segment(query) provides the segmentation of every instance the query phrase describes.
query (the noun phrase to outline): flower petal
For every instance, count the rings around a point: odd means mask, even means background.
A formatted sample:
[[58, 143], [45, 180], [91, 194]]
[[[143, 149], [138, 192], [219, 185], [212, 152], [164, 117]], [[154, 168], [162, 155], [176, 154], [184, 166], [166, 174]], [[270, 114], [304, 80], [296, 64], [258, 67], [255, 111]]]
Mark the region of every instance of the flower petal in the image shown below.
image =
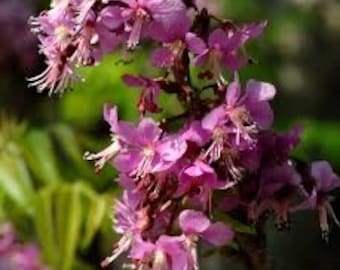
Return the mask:
[[206, 51], [207, 47], [204, 41], [195, 34], [190, 32], [186, 34], [186, 38], [185, 39], [189, 49], [191, 52], [197, 55], [203, 54]]
[[248, 102], [252, 103], [255, 102], [268, 101], [274, 98], [276, 94], [276, 89], [273, 85], [269, 83], [252, 80], [249, 80], [246, 86], [247, 103]]
[[182, 230], [185, 234], [199, 234], [205, 231], [209, 228], [210, 224], [210, 220], [201, 212], [193, 210], [185, 210], [183, 211], [182, 211], [179, 217], [179, 224]]
[[217, 222], [217, 223], [212, 224], [201, 234], [202, 238], [211, 244], [215, 246], [222, 246], [227, 244], [233, 239], [234, 235], [234, 233], [231, 228], [227, 226], [221, 222]]
[[126, 74], [122, 76], [122, 79], [125, 84], [129, 86], [136, 87], [146, 87], [146, 80], [140, 76], [136, 76], [128, 74]]
[[258, 102], [260, 103], [256, 103], [248, 105], [247, 108], [249, 112], [253, 119], [261, 129], [266, 129], [270, 128], [272, 124], [274, 119], [274, 115], [272, 110], [268, 102]]
[[166, 48], [158, 48], [152, 53], [151, 60], [151, 64], [156, 67], [163, 68], [167, 68], [172, 66], [174, 62], [174, 58], [173, 54], [170, 49]]
[[111, 127], [110, 131], [113, 133], [117, 133], [118, 129], [118, 115], [117, 108], [118, 107], [114, 106], [113, 107], [108, 104], [105, 104], [103, 110], [104, 119]]
[[226, 112], [224, 107], [222, 106], [220, 106], [214, 109], [204, 117], [202, 121], [202, 125], [203, 129], [207, 130], [212, 132], [215, 128], [222, 124], [226, 119]]
[[240, 98], [241, 94], [241, 87], [239, 82], [238, 79], [228, 85], [228, 87], [226, 93], [226, 98], [225, 96], [226, 103], [228, 106], [233, 107], [235, 106]]
[[316, 181], [317, 189], [320, 191], [328, 192], [340, 186], [340, 180], [337, 175], [333, 172], [333, 170], [331, 166], [328, 162], [324, 161], [317, 161], [312, 163], [311, 168], [311, 173], [313, 177], [314, 177]]
[[157, 150], [160, 155], [162, 160], [173, 162], [174, 162], [180, 159], [185, 153], [187, 149], [187, 144], [183, 138], [176, 136], [171, 136], [173, 137], [169, 137], [164, 141], [157, 147]]

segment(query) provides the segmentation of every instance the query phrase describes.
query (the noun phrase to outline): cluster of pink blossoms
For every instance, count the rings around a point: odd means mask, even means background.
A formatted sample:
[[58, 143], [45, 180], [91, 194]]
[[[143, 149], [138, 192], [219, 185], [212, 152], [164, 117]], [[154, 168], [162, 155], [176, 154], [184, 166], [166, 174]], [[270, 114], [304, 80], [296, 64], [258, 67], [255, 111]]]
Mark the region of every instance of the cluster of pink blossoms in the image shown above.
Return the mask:
[[40, 256], [38, 248], [33, 244], [20, 244], [17, 240], [16, 234], [13, 228], [8, 224], [2, 224], [0, 227], [0, 269], [9, 270], [47, 270], [47, 268], [42, 264], [40, 260]]
[[[327, 237], [330, 216], [338, 224], [330, 203], [332, 198], [330, 193], [340, 185], [340, 180], [326, 161], [319, 161], [308, 164], [291, 158], [291, 152], [299, 143], [302, 130], [297, 127], [283, 134], [272, 131], [273, 113], [269, 103], [277, 93], [275, 87], [269, 83], [253, 80], [241, 85], [237, 71], [252, 61], [245, 51], [246, 42], [261, 36], [267, 22], [247, 24], [239, 26], [228, 20], [224, 20], [212, 15], [205, 9], [199, 9], [193, 0], [61, 0], [53, 2], [51, 9], [32, 19], [33, 29], [40, 39], [42, 52], [47, 56], [47, 71], [30, 80], [39, 90], [50, 89], [50, 93], [61, 92], [75, 78], [74, 67], [96, 64], [104, 55], [121, 47], [134, 51], [142, 39], [152, 40], [156, 46], [150, 58], [151, 65], [162, 70], [164, 74], [156, 78], [126, 74], [122, 78], [127, 85], [141, 90], [138, 107], [142, 119], [136, 125], [119, 119], [116, 107], [104, 106], [104, 117], [110, 128], [112, 144], [97, 154], [85, 153], [85, 159], [94, 161], [98, 171], [108, 162], [120, 172], [117, 182], [124, 188], [122, 199], [116, 202], [114, 213], [115, 231], [122, 236], [114, 247], [112, 255], [103, 261], [102, 265], [107, 266], [124, 252], [131, 261], [131, 269], [152, 269], [191, 270], [198, 269], [197, 245], [201, 239], [215, 248], [231, 244], [235, 235], [234, 227], [216, 218], [222, 213], [232, 216], [237, 212], [245, 213], [250, 224], [256, 223], [270, 212], [276, 216], [278, 226], [283, 228], [289, 223], [289, 216], [293, 211], [309, 209], [318, 210], [323, 237]], [[163, 111], [157, 102], [161, 91], [176, 96], [182, 105], [183, 113], [160, 122], [154, 120], [147, 115]], [[192, 64], [199, 68], [198, 77], [193, 79]], [[175, 130], [170, 126], [181, 126]], [[207, 90], [211, 95], [204, 95]]]

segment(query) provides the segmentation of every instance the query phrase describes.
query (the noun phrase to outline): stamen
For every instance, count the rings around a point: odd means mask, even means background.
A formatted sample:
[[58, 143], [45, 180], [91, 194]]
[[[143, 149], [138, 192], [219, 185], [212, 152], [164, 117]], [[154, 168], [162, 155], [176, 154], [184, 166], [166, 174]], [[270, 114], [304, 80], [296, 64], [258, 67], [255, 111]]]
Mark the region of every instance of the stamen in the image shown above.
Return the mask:
[[329, 202], [327, 202], [326, 205], [328, 212], [330, 216], [333, 220], [336, 225], [340, 228], [340, 222], [335, 213], [333, 208]]
[[127, 251], [130, 247], [132, 242], [132, 237], [130, 233], [129, 233], [127, 234], [126, 234], [121, 238], [117, 244], [117, 246], [113, 251], [112, 256], [105, 258], [104, 261], [101, 262], [101, 267], [105, 268], [106, 267], [108, 266], [115, 260], [123, 253]]
[[148, 15], [146, 11], [144, 9], [140, 8], [138, 8], [136, 12], [136, 18], [133, 24], [127, 44], [128, 49], [133, 49], [138, 45], [140, 38], [144, 22], [148, 19]]
[[121, 149], [121, 145], [118, 140], [117, 138], [113, 138], [113, 140], [112, 144], [100, 152], [95, 154], [89, 152], [85, 152], [83, 158], [86, 160], [91, 161], [95, 160], [95, 165], [96, 171], [100, 171], [104, 166], [106, 162], [107, 162], [113, 158], [118, 154]]

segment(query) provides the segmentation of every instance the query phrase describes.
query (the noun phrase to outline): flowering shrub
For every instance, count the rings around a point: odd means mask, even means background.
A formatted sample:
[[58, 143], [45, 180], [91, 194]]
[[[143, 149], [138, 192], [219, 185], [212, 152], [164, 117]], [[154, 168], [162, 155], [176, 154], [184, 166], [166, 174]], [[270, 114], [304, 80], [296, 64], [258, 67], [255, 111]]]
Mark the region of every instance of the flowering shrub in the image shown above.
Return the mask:
[[[104, 117], [110, 128], [112, 143], [105, 149], [97, 153], [85, 153], [85, 159], [94, 161], [97, 172], [108, 162], [120, 172], [117, 182], [124, 190], [122, 199], [116, 201], [114, 213], [115, 231], [122, 236], [114, 246], [113, 254], [102, 262], [102, 266], [107, 266], [123, 253], [127, 253], [133, 269], [198, 269], [197, 245], [201, 239], [214, 247], [228, 246], [233, 241], [241, 245], [238, 228], [230, 217], [246, 216], [249, 223], [257, 228], [271, 212], [275, 215], [278, 228], [284, 229], [289, 223], [289, 216], [292, 212], [309, 209], [318, 211], [323, 238], [328, 239], [330, 217], [339, 225], [330, 203], [332, 199], [331, 192], [340, 185], [340, 180], [326, 161], [318, 161], [308, 164], [292, 158], [292, 152], [299, 144], [302, 130], [299, 126], [286, 133], [277, 133], [271, 129], [274, 117], [270, 104], [277, 91], [272, 84], [252, 79], [242, 84], [237, 71], [246, 65], [252, 63], [251, 57], [246, 54], [245, 47], [248, 42], [259, 37], [266, 27], [266, 22], [237, 25], [229, 20], [221, 19], [198, 7], [193, 0], [87, 0], [54, 0], [50, 8], [31, 20], [33, 30], [39, 39], [41, 52], [46, 55], [47, 68], [42, 74], [30, 79], [30, 86], [36, 86], [40, 92], [48, 88], [49, 93], [62, 93], [69, 84], [81, 78], [74, 70], [80, 66], [94, 66], [107, 54], [122, 48], [131, 51], [136, 50], [142, 40], [151, 40], [156, 47], [150, 56], [150, 65], [161, 70], [163, 75], [156, 78], [150, 78], [144, 75], [124, 74], [121, 79], [129, 86], [141, 90], [137, 108], [141, 117], [136, 125], [119, 119], [117, 107], [104, 105]], [[148, 116], [163, 111], [157, 99], [161, 91], [177, 97], [184, 112], [159, 122]]]

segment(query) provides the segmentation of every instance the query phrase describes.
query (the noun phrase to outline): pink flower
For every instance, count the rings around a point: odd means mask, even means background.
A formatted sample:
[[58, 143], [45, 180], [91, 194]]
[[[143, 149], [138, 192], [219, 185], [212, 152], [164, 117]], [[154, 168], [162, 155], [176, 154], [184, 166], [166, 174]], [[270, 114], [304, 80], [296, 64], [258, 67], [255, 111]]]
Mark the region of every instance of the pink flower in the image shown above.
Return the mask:
[[17, 241], [16, 237], [16, 233], [13, 229], [9, 224], [2, 224], [0, 227], [0, 269], [9, 270], [18, 270], [16, 269], [25, 270], [47, 270], [47, 268], [41, 263], [40, 258], [40, 253], [38, 247], [34, 244], [21, 244]]
[[180, 180], [179, 185], [177, 192], [177, 196], [187, 194], [190, 199], [190, 202], [196, 203], [205, 210], [211, 210], [211, 204], [213, 191], [217, 189], [226, 189], [232, 186], [232, 183], [228, 182], [226, 178], [225, 181], [218, 180], [215, 170], [203, 161], [198, 159], [195, 162], [184, 169], [180, 176]]
[[112, 20], [117, 30], [122, 27], [124, 32], [128, 33], [127, 47], [130, 49], [134, 49], [138, 44], [141, 36], [146, 34], [154, 38], [156, 35], [153, 31], [148, 29], [156, 29], [157, 27], [161, 27], [168, 32], [175, 21], [185, 15], [185, 7], [181, 0], [118, 0], [116, 5], [109, 7]]
[[283, 166], [270, 167], [264, 170], [261, 177], [260, 195], [261, 199], [261, 204], [259, 207], [259, 213], [263, 213], [263, 211], [269, 208], [273, 209], [277, 216], [277, 226], [286, 226], [289, 220], [288, 214], [295, 208], [293, 197], [298, 196], [302, 196], [304, 191], [301, 182], [302, 181], [301, 177], [297, 172], [292, 166], [288, 164], [281, 165]]
[[87, 151], [84, 155], [84, 160], [95, 160], [95, 165], [96, 171], [100, 171], [108, 161], [110, 161], [118, 154], [122, 147], [122, 141], [118, 134], [121, 127], [123, 130], [125, 126], [128, 129], [129, 125], [123, 122], [118, 120], [117, 107], [110, 107], [109, 105], [105, 105], [103, 111], [104, 117], [106, 121], [110, 126], [110, 130], [112, 134], [111, 138], [112, 142], [108, 147], [98, 153], [94, 154]]
[[220, 79], [222, 67], [225, 66], [232, 71], [236, 71], [247, 63], [247, 60], [239, 52], [240, 48], [249, 40], [256, 38], [261, 34], [267, 22], [263, 22], [259, 24], [244, 25], [239, 29], [231, 28], [225, 31], [219, 28], [213, 31], [209, 36], [207, 44], [199, 37], [193, 33], [187, 33], [186, 39], [189, 49], [196, 57], [196, 63], [199, 65], [204, 63], [208, 63], [215, 79]]
[[319, 215], [319, 220], [323, 238], [328, 239], [329, 229], [329, 216], [333, 220], [336, 225], [340, 227], [340, 223], [336, 216], [332, 207], [330, 203], [332, 201], [332, 197], [330, 194], [332, 191], [340, 187], [340, 179], [334, 172], [332, 168], [328, 162], [324, 161], [316, 161], [311, 164], [311, 175], [315, 182], [315, 186], [307, 200], [300, 205], [296, 208], [297, 210], [304, 209], [314, 209], [318, 211]]
[[201, 212], [192, 210], [185, 210], [180, 213], [179, 218], [179, 224], [185, 236], [186, 240], [186, 245], [190, 255], [190, 259], [191, 263], [194, 267], [194, 269], [198, 269], [197, 244], [198, 239], [201, 238], [214, 246], [222, 246], [228, 244], [233, 239], [234, 233], [229, 227], [224, 224], [220, 222], [215, 223], [211, 223], [209, 219]]
[[166, 269], [173, 270], [191, 270], [195, 269], [190, 265], [189, 255], [187, 252], [185, 244], [185, 238], [182, 236], [172, 236], [162, 235], [154, 244], [149, 242], [144, 241], [140, 239], [136, 242], [129, 255], [130, 257], [140, 263], [136, 263], [142, 270], [144, 266], [149, 268], [147, 269], [156, 270]]
[[156, 67], [163, 68], [169, 68], [177, 64], [181, 61], [183, 53], [186, 47], [185, 35], [186, 35], [190, 28], [190, 19], [186, 16], [181, 16], [174, 22], [172, 26], [170, 31], [164, 27], [161, 27], [155, 24], [151, 31], [154, 33], [154, 39], [159, 40], [164, 45], [160, 48], [155, 49], [151, 56], [151, 64]]
[[105, 267], [110, 264], [115, 260], [123, 253], [128, 251], [131, 247], [136, 238], [148, 227], [148, 223], [149, 221], [142, 209], [138, 211], [138, 206], [140, 202], [139, 196], [132, 193], [124, 192], [122, 201], [116, 201], [115, 208], [114, 220], [115, 226], [115, 231], [122, 236], [115, 246], [111, 256], [106, 258], [101, 265]]
[[121, 130], [119, 134], [126, 141], [126, 147], [124, 147], [124, 151], [121, 151], [115, 160], [115, 166], [121, 171], [137, 177], [142, 177], [149, 173], [153, 173], [163, 171], [168, 169], [178, 161], [183, 156], [186, 151], [187, 146], [185, 141], [179, 136], [174, 135], [170, 136], [163, 136], [163, 132], [153, 120], [149, 118], [144, 118], [138, 125], [136, 128]]
[[[220, 159], [222, 151], [227, 148], [232, 149], [236, 147], [240, 150], [247, 148], [255, 143], [259, 130], [267, 129], [271, 126], [273, 119], [273, 114], [268, 101], [274, 98], [276, 91], [274, 86], [268, 83], [260, 82], [253, 80], [248, 81], [244, 94], [242, 96], [241, 87], [237, 79], [226, 88], [225, 103], [215, 108], [202, 119], [202, 128], [211, 134], [212, 142], [206, 152], [206, 156], [209, 156], [209, 163]], [[234, 137], [234, 141], [229, 140]]]
[[184, 234], [188, 237], [193, 237], [197, 236], [202, 238], [211, 244], [215, 246], [222, 246], [228, 244], [233, 239], [234, 233], [229, 227], [224, 224], [220, 222], [215, 223], [211, 223], [209, 219], [201, 212], [193, 210], [183, 210], [179, 216], [179, 224]]
[[251, 141], [252, 133], [256, 133], [258, 129], [269, 129], [273, 121], [273, 113], [268, 101], [274, 98], [276, 91], [275, 87], [268, 83], [251, 80], [248, 81], [246, 86], [244, 95], [242, 97], [241, 88], [238, 79], [237, 79], [228, 86], [225, 99], [226, 105], [227, 117], [236, 133], [236, 144], [240, 144], [242, 136], [247, 141]]
[[162, 110], [158, 107], [157, 103], [157, 99], [160, 93], [160, 87], [158, 83], [153, 80], [150, 79], [143, 76], [124, 75], [122, 78], [125, 83], [130, 86], [135, 87], [141, 88], [142, 93], [141, 94], [139, 99], [138, 106], [139, 111], [143, 114], [148, 111], [154, 113], [159, 112]]

